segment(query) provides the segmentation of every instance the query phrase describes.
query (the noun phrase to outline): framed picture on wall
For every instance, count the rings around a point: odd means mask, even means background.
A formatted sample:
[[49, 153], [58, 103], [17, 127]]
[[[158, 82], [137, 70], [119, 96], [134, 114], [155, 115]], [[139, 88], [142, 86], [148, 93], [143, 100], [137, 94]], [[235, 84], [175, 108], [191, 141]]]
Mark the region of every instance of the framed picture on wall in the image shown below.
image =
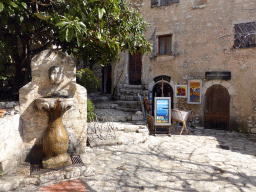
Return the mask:
[[171, 98], [169, 97], [156, 97], [154, 98], [155, 104], [154, 112], [155, 114], [155, 125], [171, 125]]
[[175, 85], [175, 95], [176, 97], [185, 98], [187, 97], [187, 85]]
[[201, 104], [201, 98], [202, 84], [202, 80], [188, 80], [188, 92], [187, 103], [190, 104]]

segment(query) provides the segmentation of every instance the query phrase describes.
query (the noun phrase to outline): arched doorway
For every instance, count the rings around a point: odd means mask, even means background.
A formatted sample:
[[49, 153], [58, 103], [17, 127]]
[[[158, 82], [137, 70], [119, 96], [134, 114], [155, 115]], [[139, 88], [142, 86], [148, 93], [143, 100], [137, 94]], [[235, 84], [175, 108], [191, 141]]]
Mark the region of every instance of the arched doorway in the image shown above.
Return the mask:
[[[156, 83], [153, 88], [152, 93], [152, 114], [154, 117], [154, 100], [155, 96], [157, 97], [161, 97], [162, 95], [162, 82], [160, 81]], [[171, 109], [173, 109], [173, 90], [170, 84], [166, 82], [163, 82], [163, 93], [164, 97], [169, 97], [170, 95], [171, 99]]]
[[229, 122], [230, 102], [230, 96], [226, 88], [220, 85], [213, 85], [207, 89], [205, 96], [204, 117], [204, 127], [207, 129], [215, 129], [228, 130], [229, 128]]
[[112, 78], [112, 68], [111, 64], [106, 65], [108, 66], [102, 67], [102, 87], [103, 93], [110, 94], [111, 94]]

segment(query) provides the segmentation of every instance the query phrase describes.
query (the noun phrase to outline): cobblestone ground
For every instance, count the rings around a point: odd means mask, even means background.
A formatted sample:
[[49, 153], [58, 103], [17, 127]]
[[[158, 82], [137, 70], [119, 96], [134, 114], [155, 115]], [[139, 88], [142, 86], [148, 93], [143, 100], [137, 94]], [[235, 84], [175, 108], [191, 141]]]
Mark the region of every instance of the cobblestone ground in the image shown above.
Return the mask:
[[[170, 192], [188, 191], [203, 192], [256, 192], [256, 135], [250, 135], [217, 130], [205, 130], [189, 128], [189, 135], [184, 134], [180, 135], [173, 131], [171, 137], [165, 135], [157, 136], [149, 136], [147, 132], [138, 133], [134, 132], [129, 128], [130, 132], [120, 131], [116, 132], [118, 139], [124, 144], [111, 146], [87, 147], [87, 153], [81, 156], [86, 166], [86, 174], [71, 178], [69, 180], [57, 179], [63, 185], [56, 185], [56, 183], [34, 184], [27, 185], [15, 191], [43, 191], [50, 189], [57, 191], [78, 191], [70, 185], [77, 179], [84, 182], [79, 184], [81, 188], [83, 184], [87, 191], [96, 192], [108, 192], [112, 191], [123, 192], [130, 191], [134, 192], [139, 191], [153, 192], [157, 191]], [[39, 181], [43, 182], [43, 176], [41, 176]], [[126, 124], [124, 128], [129, 127]], [[63, 184], [64, 180], [67, 183]]]
[[[148, 191], [174, 191], [223, 192], [234, 192], [238, 191], [251, 192], [256, 191], [256, 136], [229, 132], [217, 130], [195, 130], [192, 133], [190, 128], [190, 135], [181, 135], [163, 136], [159, 137], [149, 136], [145, 143], [134, 144], [93, 148], [88, 148], [87, 157], [87, 163], [90, 167], [95, 169], [96, 174], [82, 179], [88, 184], [94, 191]], [[222, 148], [217, 147], [221, 145]]]

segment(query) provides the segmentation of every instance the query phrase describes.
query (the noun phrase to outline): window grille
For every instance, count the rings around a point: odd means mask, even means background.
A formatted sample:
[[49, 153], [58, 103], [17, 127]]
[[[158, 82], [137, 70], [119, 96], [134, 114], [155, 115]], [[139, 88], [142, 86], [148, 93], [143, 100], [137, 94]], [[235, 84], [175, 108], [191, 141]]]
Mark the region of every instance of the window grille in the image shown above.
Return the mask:
[[179, 0], [151, 0], [151, 7], [164, 6], [169, 5], [175, 3], [179, 3]]
[[250, 23], [246, 23], [236, 24], [234, 28], [235, 32], [234, 39], [234, 48], [238, 48], [255, 47], [256, 45], [255, 39], [256, 29], [256, 22], [248, 22]]

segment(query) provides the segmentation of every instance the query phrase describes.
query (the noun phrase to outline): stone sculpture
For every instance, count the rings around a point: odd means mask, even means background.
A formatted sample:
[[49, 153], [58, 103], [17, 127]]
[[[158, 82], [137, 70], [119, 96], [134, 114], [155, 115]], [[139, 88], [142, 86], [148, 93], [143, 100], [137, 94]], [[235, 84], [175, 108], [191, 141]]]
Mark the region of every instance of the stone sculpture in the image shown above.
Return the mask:
[[49, 78], [51, 82], [52, 83], [56, 84], [60, 84], [63, 79], [63, 69], [62, 67], [54, 66], [50, 68], [49, 71]]
[[[35, 101], [38, 108], [47, 112], [49, 117], [48, 126], [43, 136], [42, 140], [43, 150], [46, 157], [43, 161], [43, 168], [54, 168], [62, 166], [66, 166], [72, 164], [70, 156], [67, 153], [68, 145], [69, 141], [67, 133], [63, 126], [62, 118], [63, 114], [73, 106], [74, 102], [73, 98], [63, 98], [59, 97], [59, 93], [54, 92], [54, 94], [50, 96], [44, 97], [39, 98]], [[54, 66], [49, 69], [49, 80], [54, 84], [58, 84], [62, 81], [63, 75], [63, 69], [60, 67]]]

